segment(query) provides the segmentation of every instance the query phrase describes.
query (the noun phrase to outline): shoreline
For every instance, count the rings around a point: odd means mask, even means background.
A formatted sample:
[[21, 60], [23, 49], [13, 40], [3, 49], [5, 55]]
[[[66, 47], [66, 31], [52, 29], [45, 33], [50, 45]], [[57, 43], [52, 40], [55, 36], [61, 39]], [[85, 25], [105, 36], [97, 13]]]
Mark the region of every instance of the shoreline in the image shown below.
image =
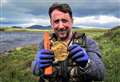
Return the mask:
[[7, 50], [6, 50], [2, 52], [0, 52], [0, 56], [7, 56], [11, 53], [15, 51], [19, 51], [24, 48], [28, 48], [33, 47], [34, 48], [38, 48], [38, 45], [34, 43], [35, 44], [28, 44], [18, 47]]

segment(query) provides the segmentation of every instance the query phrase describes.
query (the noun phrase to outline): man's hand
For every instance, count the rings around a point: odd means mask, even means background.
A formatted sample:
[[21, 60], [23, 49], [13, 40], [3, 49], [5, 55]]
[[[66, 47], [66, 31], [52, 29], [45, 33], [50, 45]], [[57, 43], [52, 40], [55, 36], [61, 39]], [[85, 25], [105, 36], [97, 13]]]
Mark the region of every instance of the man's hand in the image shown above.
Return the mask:
[[69, 47], [70, 55], [73, 60], [74, 61], [82, 67], [84, 68], [85, 67], [87, 63], [89, 58], [86, 52], [83, 48], [79, 47], [81, 46], [77, 44], [73, 44]]
[[48, 50], [44, 49], [40, 50], [37, 54], [36, 59], [37, 64], [38, 63], [39, 68], [44, 68], [49, 66], [53, 64], [52, 63], [54, 58], [54, 54]]

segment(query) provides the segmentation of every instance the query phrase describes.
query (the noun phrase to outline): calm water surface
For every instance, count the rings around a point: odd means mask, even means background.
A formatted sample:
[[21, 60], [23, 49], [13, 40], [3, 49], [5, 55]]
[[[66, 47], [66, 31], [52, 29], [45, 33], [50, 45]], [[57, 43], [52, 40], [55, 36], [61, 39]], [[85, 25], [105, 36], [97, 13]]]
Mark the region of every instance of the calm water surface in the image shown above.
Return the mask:
[[0, 53], [1, 53], [14, 48], [24, 46], [25, 45], [36, 44], [40, 45], [39, 44], [42, 38], [42, 34], [44, 33], [29, 32], [0, 32]]

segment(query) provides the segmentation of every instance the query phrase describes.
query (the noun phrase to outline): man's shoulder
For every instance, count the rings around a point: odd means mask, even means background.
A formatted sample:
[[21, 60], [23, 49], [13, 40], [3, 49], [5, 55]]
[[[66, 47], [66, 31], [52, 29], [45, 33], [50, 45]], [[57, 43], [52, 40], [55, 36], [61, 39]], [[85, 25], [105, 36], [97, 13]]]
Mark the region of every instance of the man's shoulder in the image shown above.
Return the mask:
[[85, 38], [86, 44], [91, 44], [89, 45], [93, 44], [97, 44], [96, 39], [95, 41], [92, 37], [86, 36], [86, 40]]

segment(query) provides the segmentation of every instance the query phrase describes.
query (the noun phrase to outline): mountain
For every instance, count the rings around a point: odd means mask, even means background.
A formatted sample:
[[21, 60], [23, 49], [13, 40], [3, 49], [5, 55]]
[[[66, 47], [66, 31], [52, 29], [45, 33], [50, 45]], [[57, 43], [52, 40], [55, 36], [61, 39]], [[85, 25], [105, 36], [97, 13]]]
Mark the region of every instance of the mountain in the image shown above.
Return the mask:
[[47, 26], [37, 25], [33, 25], [26, 28], [35, 29], [50, 29], [51, 26]]
[[[104, 34], [105, 37], [109, 37], [116, 38], [114, 37], [119, 36], [120, 38], [120, 26], [115, 26], [117, 27], [114, 27], [107, 32], [105, 33]], [[118, 37], [118, 39], [119, 39], [119, 38]]]
[[120, 29], [120, 26], [117, 26], [113, 28], [110, 30], [115, 30]]
[[12, 26], [12, 28], [21, 28], [23, 27], [17, 26]]

